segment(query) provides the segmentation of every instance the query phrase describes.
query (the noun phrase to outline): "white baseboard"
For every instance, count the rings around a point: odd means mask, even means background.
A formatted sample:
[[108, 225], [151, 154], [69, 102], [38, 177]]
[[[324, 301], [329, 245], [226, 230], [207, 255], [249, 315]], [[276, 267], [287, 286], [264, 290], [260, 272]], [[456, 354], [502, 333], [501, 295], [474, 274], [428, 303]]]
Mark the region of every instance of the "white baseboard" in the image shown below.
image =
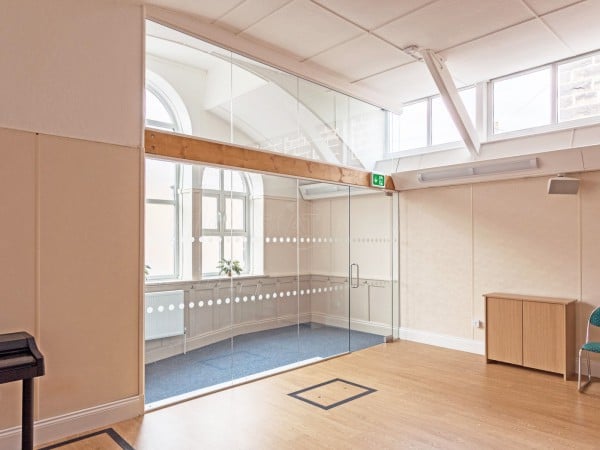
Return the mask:
[[483, 355], [485, 352], [485, 342], [468, 339], [418, 330], [401, 327], [398, 329], [400, 339], [412, 341], [436, 346], [456, 350]]
[[[354, 319], [350, 320], [350, 328], [354, 330], [384, 336], [392, 335], [392, 329], [390, 325], [376, 322], [371, 322], [359, 319]], [[342, 328], [348, 328], [349, 324], [348, 317], [330, 315], [322, 313], [313, 313], [310, 316], [312, 322], [335, 327]]]
[[[77, 434], [103, 427], [141, 415], [144, 411], [143, 396], [137, 396], [129, 398], [46, 419], [36, 421], [34, 425], [34, 437], [35, 445], [40, 445], [45, 443], [59, 440]], [[0, 431], [0, 449], [18, 449], [21, 445], [21, 427], [19, 426]]]

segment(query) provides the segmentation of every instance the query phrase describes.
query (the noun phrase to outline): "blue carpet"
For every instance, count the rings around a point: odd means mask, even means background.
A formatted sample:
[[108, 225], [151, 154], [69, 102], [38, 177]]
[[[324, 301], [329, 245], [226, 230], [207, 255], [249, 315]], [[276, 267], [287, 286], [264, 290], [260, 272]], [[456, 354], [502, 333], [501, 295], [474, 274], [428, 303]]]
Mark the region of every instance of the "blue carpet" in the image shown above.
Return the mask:
[[146, 390], [145, 395], [146, 403], [150, 403], [280, 367], [290, 364], [316, 357], [324, 358], [346, 352], [358, 350], [382, 343], [382, 336], [352, 330], [349, 335], [346, 329], [307, 323], [240, 335], [232, 339], [228, 339], [182, 354], [171, 357], [146, 365]]

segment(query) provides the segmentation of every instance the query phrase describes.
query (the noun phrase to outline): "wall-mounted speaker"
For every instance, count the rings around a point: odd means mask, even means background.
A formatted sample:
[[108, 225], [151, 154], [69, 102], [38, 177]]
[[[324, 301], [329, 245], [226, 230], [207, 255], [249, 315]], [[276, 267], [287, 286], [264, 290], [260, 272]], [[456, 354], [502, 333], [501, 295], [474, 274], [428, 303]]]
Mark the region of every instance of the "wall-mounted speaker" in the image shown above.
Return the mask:
[[549, 194], [560, 194], [573, 195], [577, 194], [579, 188], [580, 180], [576, 178], [571, 178], [562, 176], [558, 176], [549, 179], [547, 189]]

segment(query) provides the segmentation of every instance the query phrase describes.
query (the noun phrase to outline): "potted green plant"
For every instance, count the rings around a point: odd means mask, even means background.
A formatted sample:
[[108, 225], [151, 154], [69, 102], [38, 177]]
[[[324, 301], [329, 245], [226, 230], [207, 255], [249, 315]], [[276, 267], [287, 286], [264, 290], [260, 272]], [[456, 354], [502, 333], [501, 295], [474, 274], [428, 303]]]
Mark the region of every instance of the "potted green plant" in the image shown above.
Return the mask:
[[219, 262], [217, 267], [219, 270], [219, 275], [224, 274], [231, 278], [234, 272], [239, 276], [242, 271], [241, 263], [237, 260], [229, 259], [222, 258]]

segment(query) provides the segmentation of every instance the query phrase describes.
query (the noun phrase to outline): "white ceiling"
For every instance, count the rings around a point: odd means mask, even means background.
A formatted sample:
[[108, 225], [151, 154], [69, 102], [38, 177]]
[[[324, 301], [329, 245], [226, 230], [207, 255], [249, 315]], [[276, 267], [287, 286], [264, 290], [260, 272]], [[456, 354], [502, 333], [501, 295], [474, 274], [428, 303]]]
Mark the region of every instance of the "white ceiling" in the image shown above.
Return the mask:
[[277, 55], [297, 61], [299, 74], [319, 72], [332, 74], [346, 82], [351, 95], [353, 86], [360, 90], [363, 100], [366, 92], [373, 92], [373, 99], [387, 97], [401, 103], [436, 93], [435, 86], [424, 65], [402, 50], [411, 45], [432, 49], [444, 57], [458, 87], [489, 79], [600, 48], [600, 0], [309, 0], [149, 0], [155, 5], [192, 14], [251, 44], [271, 49], [274, 56], [270, 63], [278, 66]]

